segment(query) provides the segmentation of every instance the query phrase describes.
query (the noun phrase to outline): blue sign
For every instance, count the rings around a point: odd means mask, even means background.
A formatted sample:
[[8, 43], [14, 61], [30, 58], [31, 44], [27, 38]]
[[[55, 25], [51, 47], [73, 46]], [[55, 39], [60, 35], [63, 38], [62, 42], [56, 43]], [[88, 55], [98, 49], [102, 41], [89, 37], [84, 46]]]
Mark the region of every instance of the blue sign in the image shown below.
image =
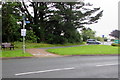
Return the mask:
[[104, 38], [104, 35], [102, 35], [102, 38]]
[[30, 23], [30, 21], [25, 21], [25, 23]]

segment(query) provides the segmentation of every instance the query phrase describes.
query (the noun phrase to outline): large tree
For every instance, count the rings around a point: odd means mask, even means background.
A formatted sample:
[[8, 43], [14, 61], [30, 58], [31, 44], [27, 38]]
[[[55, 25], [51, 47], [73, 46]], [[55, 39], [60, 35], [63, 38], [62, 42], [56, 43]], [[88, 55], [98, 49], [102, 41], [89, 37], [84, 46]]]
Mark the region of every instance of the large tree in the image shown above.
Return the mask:
[[[84, 2], [66, 2], [62, 3], [64, 2], [60, 2], [55, 4], [55, 8], [57, 9], [57, 13], [54, 14], [54, 17], [56, 14], [56, 18], [57, 17], [60, 24], [62, 24], [62, 33], [64, 33], [64, 37], [68, 39], [69, 42], [71, 42], [71, 39], [73, 41], [77, 38], [76, 35], [77, 37], [76, 33], [78, 28], [83, 28], [86, 24], [90, 24], [97, 23], [99, 18], [102, 16], [102, 12], [104, 11], [100, 11], [100, 8], [96, 8], [90, 9], [85, 7], [89, 7], [92, 5], [89, 3], [85, 4]], [[95, 14], [97, 15], [92, 15]], [[58, 17], [59, 14], [59, 19]]]
[[120, 36], [120, 30], [113, 30], [109, 35], [115, 38], [118, 38], [119, 40]]
[[[30, 22], [31, 25], [29, 25], [33, 27], [32, 28], [35, 33], [35, 35], [39, 37], [40, 38], [36, 41], [41, 42], [45, 42], [45, 35], [47, 24], [47, 23], [49, 20], [49, 16], [51, 16], [51, 12], [52, 13], [50, 9], [49, 9], [50, 7], [51, 9], [52, 3], [51, 6], [49, 4], [51, 3], [44, 2], [32, 2], [28, 5], [24, 3], [26, 2], [22, 2], [22, 6], [21, 4], [20, 8], [23, 13], [25, 13], [26, 17]], [[33, 9], [33, 17], [31, 14], [28, 9], [29, 8]]]
[[2, 6], [2, 41], [5, 42], [10, 42], [18, 40], [20, 36], [20, 32], [19, 31], [20, 27], [21, 26], [17, 25], [17, 19], [19, 16], [18, 17], [19, 13], [19, 10], [17, 8], [18, 4], [13, 2], [6, 2], [8, 3], [3, 3]]
[[40, 37], [40, 40], [37, 41], [45, 41], [45, 37], [52, 35], [53, 39], [56, 36], [61, 36], [61, 34], [64, 33], [64, 35], [62, 35], [63, 36], [69, 40], [70, 40], [76, 36], [76, 32], [78, 28], [81, 28], [85, 26], [83, 25], [97, 23], [101, 16], [103, 11], [100, 11], [100, 8], [94, 8], [90, 9], [85, 7], [92, 6], [90, 3], [86, 4], [83, 2], [52, 2], [53, 3], [47, 2], [31, 2], [31, 4], [29, 6], [33, 8], [34, 16], [32, 17], [30, 17], [31, 15], [27, 8], [28, 7], [23, 1], [23, 5], [24, 13], [25, 11], [27, 16], [28, 14], [28, 19], [33, 23], [33, 27], [32, 27], [38, 37]]
[[[16, 3], [18, 4], [16, 10], [20, 10], [19, 11], [15, 13], [19, 13], [18, 16], [20, 16], [23, 12], [25, 15], [25, 20], [29, 20], [30, 22], [30, 24], [27, 24], [26, 27], [27, 30], [31, 30], [32, 29], [36, 36], [39, 37], [37, 41], [38, 42], [49, 42], [48, 39], [52, 43], [56, 41], [58, 41], [55, 43], [66, 42], [75, 42], [80, 41], [80, 37], [81, 37], [77, 30], [77, 29], [82, 28], [87, 24], [92, 24], [97, 23], [101, 16], [103, 11], [100, 10], [100, 8], [88, 8], [92, 6], [90, 3], [85, 3], [81, 1], [79, 2], [30, 2], [26, 4], [23, 0], [22, 2], [14, 2], [16, 5]], [[17, 18], [11, 14], [13, 16], [14, 20]], [[15, 11], [11, 9], [12, 13], [13, 12]], [[14, 22], [11, 22], [15, 24], [15, 21]], [[29, 12], [32, 11], [33, 13]], [[19, 20], [18, 18], [17, 20]], [[6, 24], [5, 26], [7, 26]]]

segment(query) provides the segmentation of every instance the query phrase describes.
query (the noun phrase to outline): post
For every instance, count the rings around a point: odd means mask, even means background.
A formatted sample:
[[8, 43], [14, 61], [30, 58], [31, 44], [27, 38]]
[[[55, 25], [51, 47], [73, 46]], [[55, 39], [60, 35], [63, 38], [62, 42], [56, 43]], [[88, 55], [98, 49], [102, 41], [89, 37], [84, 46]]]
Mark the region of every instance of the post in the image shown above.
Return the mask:
[[[25, 36], [23, 36], [23, 53], [25, 53]], [[23, 29], [25, 29], [25, 15], [23, 13]]]
[[103, 41], [103, 46], [104, 44], [104, 35], [102, 35]]

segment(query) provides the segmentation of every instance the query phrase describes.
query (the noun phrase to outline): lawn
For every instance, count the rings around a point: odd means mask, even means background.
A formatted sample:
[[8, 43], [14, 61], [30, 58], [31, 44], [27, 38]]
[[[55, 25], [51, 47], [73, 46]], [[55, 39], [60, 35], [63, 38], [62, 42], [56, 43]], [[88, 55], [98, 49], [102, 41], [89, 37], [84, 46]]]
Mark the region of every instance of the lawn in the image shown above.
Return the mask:
[[111, 46], [107, 45], [84, 45], [86, 46], [72, 47], [62, 48], [50, 49], [46, 50], [46, 51], [57, 54], [62, 55], [90, 55], [103, 54], [118, 54], [118, 47]]
[[[15, 50], [7, 50], [9, 49], [5, 50], [2, 50], [0, 53], [0, 57], [31, 57], [32, 55], [28, 53], [23, 54], [22, 49], [22, 42], [15, 42], [13, 43], [15, 47]], [[86, 42], [80, 43], [74, 43], [60, 44], [53, 44], [39, 43], [30, 43], [26, 42], [26, 46], [27, 50], [29, 48], [38, 48], [51, 47], [64, 46], [78, 45], [86, 44], [84, 43]]]
[[[26, 42], [26, 44], [25, 44], [27, 49], [30, 48], [40, 48], [51, 47], [64, 46], [78, 45], [82, 45], [86, 43], [85, 42], [81, 43], [73, 43], [59, 44], [53, 44], [39, 43], [30, 43]], [[14, 42], [13, 44], [15, 45], [15, 49], [22, 49], [22, 44], [24, 43], [20, 42]]]
[[[32, 55], [28, 53], [24, 53], [24, 55], [22, 50], [7, 50], [5, 51], [1, 51], [0, 53], [0, 57], [31, 57]], [[1, 55], [1, 53], [2, 53], [2, 54]]]

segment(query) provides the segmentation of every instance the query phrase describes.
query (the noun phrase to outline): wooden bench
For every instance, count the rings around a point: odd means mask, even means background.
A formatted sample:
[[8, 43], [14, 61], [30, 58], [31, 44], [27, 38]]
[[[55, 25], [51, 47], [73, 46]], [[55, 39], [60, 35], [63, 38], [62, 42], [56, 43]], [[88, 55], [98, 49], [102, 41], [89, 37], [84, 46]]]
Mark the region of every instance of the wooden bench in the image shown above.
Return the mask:
[[1, 45], [1, 49], [4, 48], [2, 49], [10, 48], [10, 50], [13, 49], [14, 51], [14, 45], [13, 45], [10, 43], [2, 43]]

